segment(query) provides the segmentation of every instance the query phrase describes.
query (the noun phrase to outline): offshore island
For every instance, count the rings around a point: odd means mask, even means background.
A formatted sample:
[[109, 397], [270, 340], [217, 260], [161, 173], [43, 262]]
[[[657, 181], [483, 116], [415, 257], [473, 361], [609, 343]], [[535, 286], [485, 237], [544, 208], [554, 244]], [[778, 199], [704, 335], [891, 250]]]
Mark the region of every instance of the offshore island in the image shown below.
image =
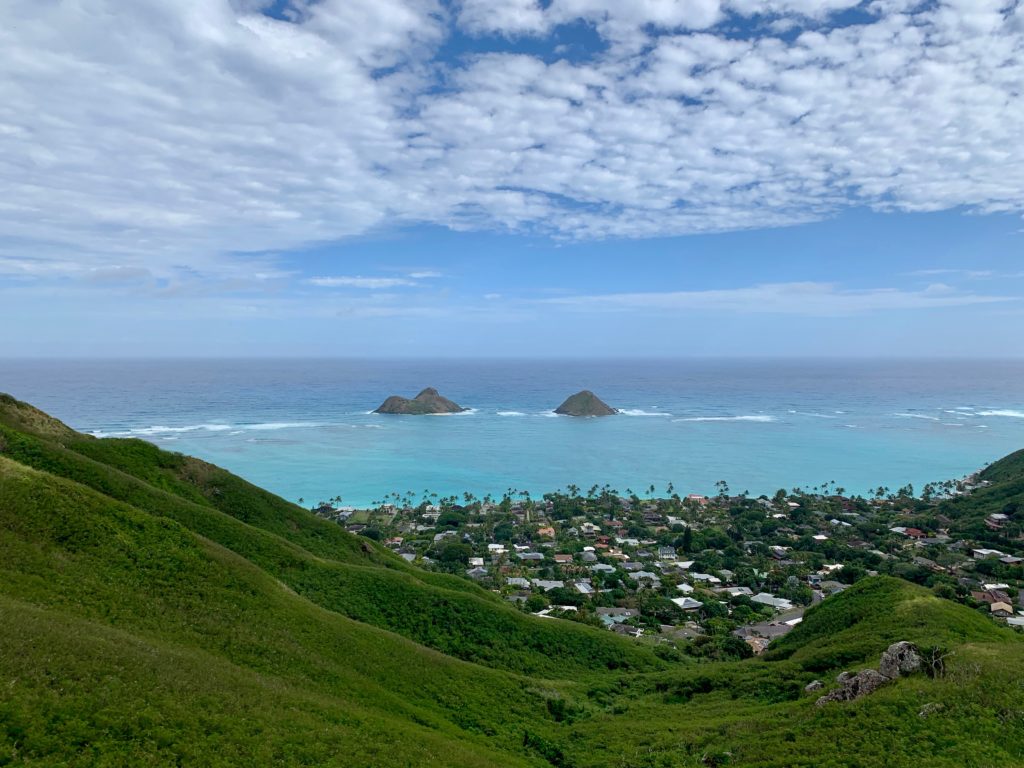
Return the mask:
[[577, 417], [601, 417], [617, 414], [617, 410], [609, 406], [592, 392], [588, 390], [583, 390], [570, 396], [554, 411], [556, 414]]
[[380, 414], [413, 415], [430, 415], [459, 413], [469, 410], [451, 400], [440, 395], [436, 388], [428, 387], [411, 399], [395, 395], [389, 397], [373, 412]]

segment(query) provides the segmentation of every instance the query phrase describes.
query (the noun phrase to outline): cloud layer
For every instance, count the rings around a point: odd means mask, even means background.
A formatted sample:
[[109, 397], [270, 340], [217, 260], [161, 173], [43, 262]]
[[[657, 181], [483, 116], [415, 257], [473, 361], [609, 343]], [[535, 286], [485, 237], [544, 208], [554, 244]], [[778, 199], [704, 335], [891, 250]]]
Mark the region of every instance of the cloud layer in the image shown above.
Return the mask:
[[[1024, 5], [1014, 0], [872, 0], [646, 0], [628, 3], [611, 0], [460, 0], [294, 0], [274, 19], [260, 0], [80, 0], [60, 3], [8, 0], [0, 33], [0, 275], [115, 280], [141, 276], [172, 282], [194, 276], [249, 283], [276, 274], [273, 256], [239, 258], [230, 254], [278, 251], [420, 221], [456, 228], [510, 228], [570, 238], [649, 237], [791, 224], [825, 217], [851, 205], [910, 212], [962, 207], [982, 212], [1024, 210], [1024, 98]], [[601, 44], [565, 54], [557, 36], [574, 25], [595, 30]], [[456, 43], [466, 37], [479, 41], [471, 55]]]

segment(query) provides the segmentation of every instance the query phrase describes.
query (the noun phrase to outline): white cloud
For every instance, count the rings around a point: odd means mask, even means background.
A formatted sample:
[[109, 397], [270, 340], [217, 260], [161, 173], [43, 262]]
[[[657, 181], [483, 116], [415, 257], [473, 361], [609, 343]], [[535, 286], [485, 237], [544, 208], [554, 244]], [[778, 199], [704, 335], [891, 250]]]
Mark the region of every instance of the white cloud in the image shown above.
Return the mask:
[[414, 286], [418, 284], [413, 280], [401, 278], [370, 277], [354, 276], [332, 276], [330, 277], [318, 277], [310, 278], [307, 283], [320, 287], [348, 287], [368, 289], [381, 289], [406, 286]]
[[[276, 274], [272, 256], [238, 256], [247, 252], [271, 253], [417, 221], [452, 227], [528, 229], [570, 238], [663, 236], [790, 224], [820, 219], [851, 205], [902, 211], [931, 211], [963, 206], [978, 212], [1024, 211], [1024, 99], [1024, 6], [1003, 0], [948, 0], [935, 4], [873, 0], [868, 23], [831, 28], [829, 14], [855, 5], [851, 0], [678, 0], [463, 1], [455, 6], [436, 0], [292, 0], [290, 22], [261, 16], [262, 0], [81, 0], [72, 4], [8, 0], [2, 14], [18, 22], [0, 25], [0, 257], [0, 270], [25, 277], [108, 269], [174, 283], [190, 279], [249, 281], [254, 273]], [[502, 51], [451, 61], [436, 56], [457, 22], [464, 32], [541, 35], [581, 17], [612, 43], [608, 51], [575, 62]], [[770, 26], [750, 37], [729, 36], [718, 20], [764, 13], [801, 31], [794, 40], [776, 37]]]
[[933, 284], [922, 290], [914, 291], [886, 288], [864, 289], [845, 289], [830, 283], [801, 282], [764, 284], [741, 288], [708, 290], [624, 293], [565, 297], [541, 300], [546, 304], [584, 311], [620, 311], [675, 312], [690, 311], [821, 316], [845, 316], [877, 311], [938, 309], [942, 308], [1019, 301], [1018, 297], [960, 293], [943, 284]]

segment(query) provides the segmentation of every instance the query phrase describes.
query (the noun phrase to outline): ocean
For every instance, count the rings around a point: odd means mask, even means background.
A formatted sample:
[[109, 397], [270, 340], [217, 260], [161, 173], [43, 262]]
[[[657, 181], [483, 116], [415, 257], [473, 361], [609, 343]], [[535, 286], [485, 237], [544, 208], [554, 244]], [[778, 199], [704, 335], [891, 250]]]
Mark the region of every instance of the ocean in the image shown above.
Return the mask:
[[[779, 488], [810, 487], [832, 481], [853, 493], [958, 478], [1024, 445], [1024, 361], [841, 361], [763, 360], [592, 361], [170, 360], [128, 361], [0, 361], [0, 389], [43, 409], [77, 429], [100, 436], [136, 437], [214, 462], [293, 501], [302, 498], [306, 504], [340, 496], [344, 505], [367, 506], [393, 493], [502, 495], [508, 488], [537, 495], [573, 484], [585, 489], [595, 484], [644, 494], [651, 485], [661, 494], [670, 482], [679, 493], [714, 493], [716, 481], [725, 480], [733, 492], [772, 493]], [[371, 413], [391, 393], [411, 397], [428, 385], [472, 410], [452, 416], [384, 416]], [[599, 420], [556, 416], [551, 412], [567, 395], [586, 387], [622, 412]]]

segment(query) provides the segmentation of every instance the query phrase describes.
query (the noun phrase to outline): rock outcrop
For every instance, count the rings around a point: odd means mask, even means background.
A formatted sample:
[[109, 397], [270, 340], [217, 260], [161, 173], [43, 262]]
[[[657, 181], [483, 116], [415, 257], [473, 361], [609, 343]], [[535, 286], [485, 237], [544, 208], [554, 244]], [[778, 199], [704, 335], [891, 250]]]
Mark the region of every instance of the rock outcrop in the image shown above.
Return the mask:
[[890, 645], [882, 655], [878, 669], [866, 669], [856, 673], [842, 672], [835, 678], [840, 687], [817, 699], [816, 703], [819, 707], [832, 702], [855, 700], [872, 693], [880, 687], [902, 676], [912, 674], [922, 668], [923, 661], [915, 645], [907, 641], [902, 641]]
[[589, 390], [584, 390], [568, 397], [554, 412], [558, 414], [579, 417], [588, 417], [607, 416], [616, 414], [617, 410], [609, 406]]
[[901, 641], [890, 646], [882, 655], [879, 666], [879, 672], [889, 678], [894, 678], [904, 675], [908, 675], [921, 670], [923, 661], [914, 644], [907, 641]]
[[413, 399], [396, 396], [388, 397], [375, 413], [385, 414], [420, 415], [458, 413], [469, 410], [440, 395], [435, 388], [425, 388]]

